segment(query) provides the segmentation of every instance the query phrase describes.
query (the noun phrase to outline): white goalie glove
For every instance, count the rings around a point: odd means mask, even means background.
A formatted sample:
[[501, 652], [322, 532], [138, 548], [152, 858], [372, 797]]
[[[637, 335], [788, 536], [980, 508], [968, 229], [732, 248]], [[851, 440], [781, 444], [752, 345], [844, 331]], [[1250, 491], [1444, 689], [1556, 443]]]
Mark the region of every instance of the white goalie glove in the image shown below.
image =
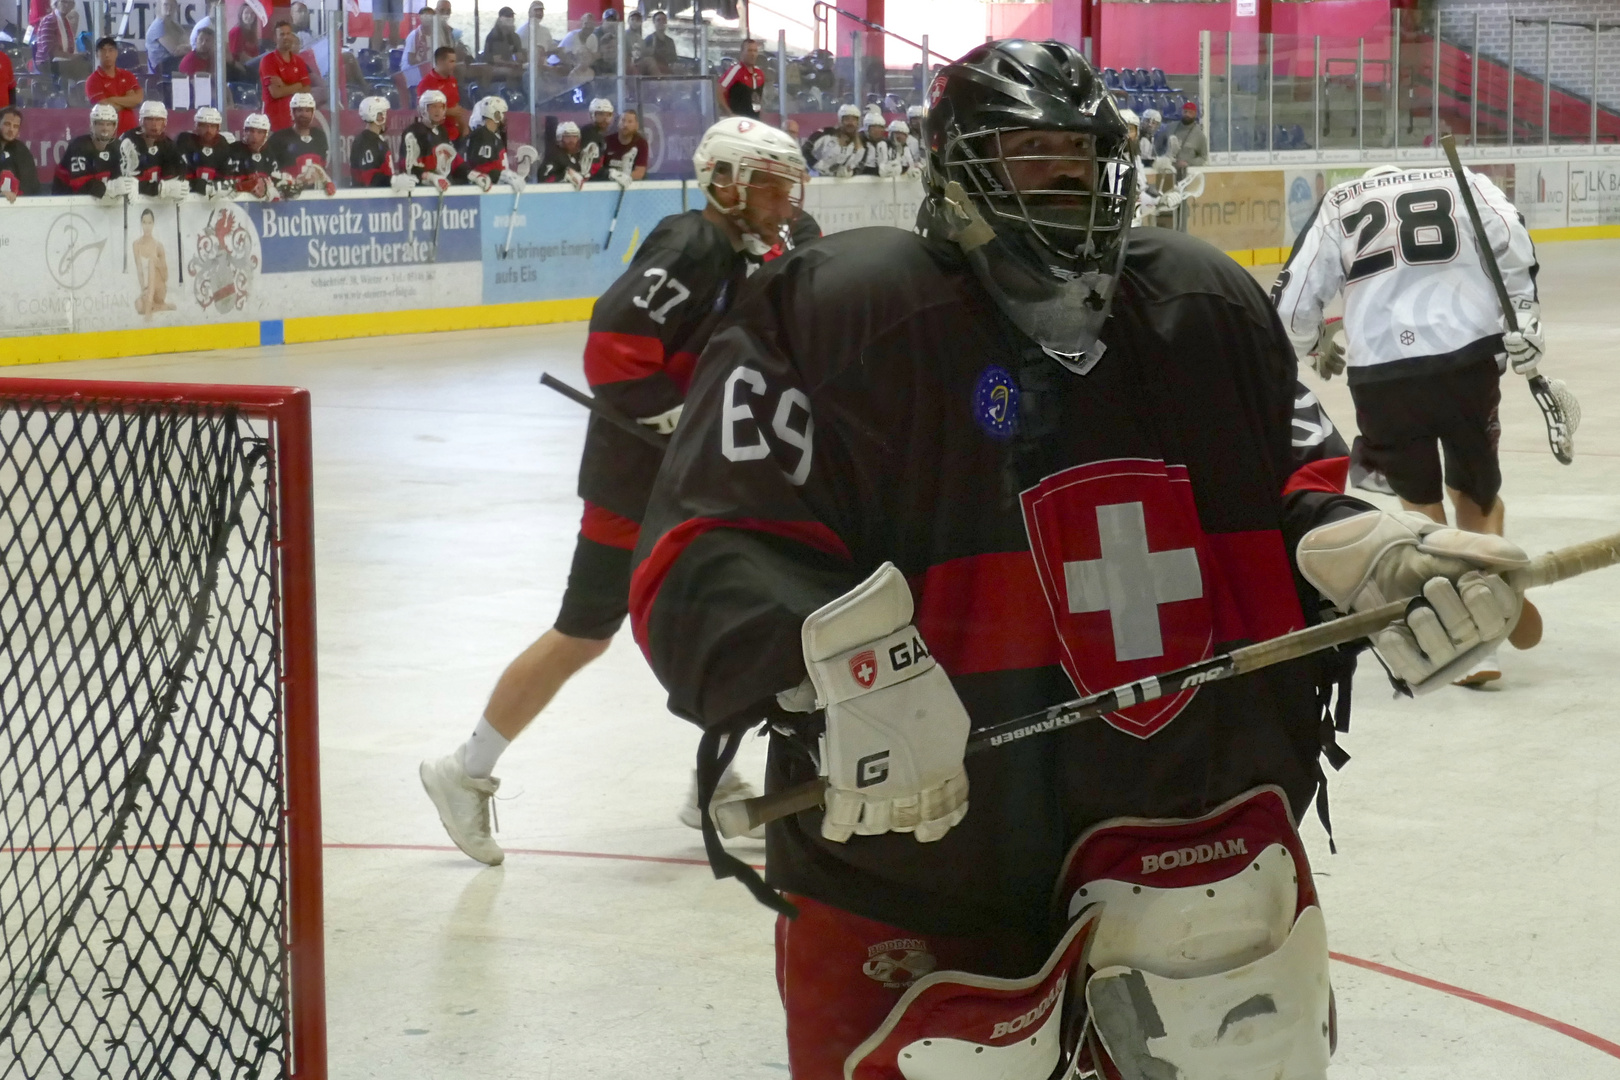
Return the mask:
[[161, 180], [159, 187], [159, 197], [164, 199], [177, 201], [186, 198], [190, 193], [190, 186], [186, 180], [176, 178]]
[[1523, 302], [1517, 314], [1519, 330], [1506, 332], [1503, 337], [1504, 348], [1509, 362], [1515, 372], [1528, 378], [1534, 377], [1545, 349], [1545, 342], [1539, 317], [1539, 304], [1532, 302]]
[[825, 709], [826, 727], [821, 746], [821, 765], [828, 782], [822, 830], [824, 838], [843, 843], [852, 836], [911, 831], [921, 843], [938, 840], [964, 817], [968, 806], [968, 779], [962, 762], [971, 721], [945, 673], [935, 662], [912, 623], [914, 602], [904, 576], [888, 562], [862, 584], [808, 616], [802, 630], [803, 654], [818, 706]]
[[329, 196], [335, 195], [336, 187], [326, 170], [318, 164], [311, 162], [305, 166], [298, 177], [298, 182], [301, 188], [312, 188], [319, 187]]
[[520, 193], [526, 188], [526, 181], [522, 175], [510, 169], [503, 169], [500, 175], [500, 182], [507, 185], [516, 193]]
[[1373, 646], [1393, 673], [1417, 694], [1449, 684], [1499, 644], [1517, 624], [1523, 598], [1500, 574], [1529, 564], [1524, 550], [1500, 537], [1445, 527], [1416, 512], [1372, 511], [1312, 529], [1299, 542], [1297, 560], [1300, 573], [1342, 613], [1361, 611], [1398, 600], [1421, 597], [1426, 603], [1412, 608], [1405, 619], [1371, 636]]
[[106, 180], [103, 200], [109, 202], [125, 197], [136, 194], [138, 187], [136, 179], [132, 176], [119, 176]]
[[390, 189], [396, 193], [404, 193], [412, 190], [418, 185], [415, 178], [410, 172], [392, 175], [390, 182]]
[[519, 144], [508, 150], [513, 170], [526, 179], [532, 175], [540, 157], [538, 150], [530, 144]]
[[488, 174], [483, 172], [472, 172], [470, 179], [473, 186], [477, 187], [480, 192], [488, 192], [493, 186], [493, 182]]
[[684, 406], [678, 405], [676, 407], [656, 415], [638, 419], [637, 423], [650, 428], [658, 434], [666, 436], [672, 435], [676, 429]]

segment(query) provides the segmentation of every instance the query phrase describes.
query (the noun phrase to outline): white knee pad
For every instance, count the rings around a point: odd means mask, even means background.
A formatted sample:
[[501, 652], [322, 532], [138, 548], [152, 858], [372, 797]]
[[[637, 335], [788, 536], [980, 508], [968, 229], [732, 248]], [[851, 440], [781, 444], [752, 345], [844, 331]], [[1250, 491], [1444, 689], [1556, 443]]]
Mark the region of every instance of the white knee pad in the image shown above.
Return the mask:
[[1195, 820], [1118, 819], [1092, 828], [1077, 842], [1065, 866], [1058, 898], [1071, 913], [1102, 903], [1088, 958], [1086, 1048], [1075, 1068], [1089, 1064], [1106, 1077], [1132, 1080], [1324, 1080], [1334, 1036], [1325, 928], [1302, 846], [1282, 791], [1268, 786], [1248, 793]]

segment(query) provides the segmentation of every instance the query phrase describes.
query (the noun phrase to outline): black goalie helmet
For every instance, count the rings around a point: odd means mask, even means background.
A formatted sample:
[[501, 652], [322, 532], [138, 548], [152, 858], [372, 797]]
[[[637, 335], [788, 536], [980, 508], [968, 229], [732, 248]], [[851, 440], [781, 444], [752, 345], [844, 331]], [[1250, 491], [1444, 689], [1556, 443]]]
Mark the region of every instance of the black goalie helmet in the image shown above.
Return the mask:
[[1092, 351], [1119, 276], [1136, 198], [1136, 172], [1125, 123], [1114, 100], [1083, 54], [1059, 41], [1008, 40], [983, 44], [940, 71], [929, 88], [925, 131], [928, 150], [926, 219], [929, 229], [960, 243], [983, 282], [1015, 322], [1050, 351], [1070, 358]]

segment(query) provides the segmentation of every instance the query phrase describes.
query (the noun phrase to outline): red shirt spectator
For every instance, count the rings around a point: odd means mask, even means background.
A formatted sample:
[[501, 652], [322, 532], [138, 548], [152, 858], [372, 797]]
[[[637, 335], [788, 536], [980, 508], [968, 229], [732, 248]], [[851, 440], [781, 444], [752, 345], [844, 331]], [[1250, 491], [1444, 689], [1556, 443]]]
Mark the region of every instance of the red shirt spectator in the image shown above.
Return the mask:
[[178, 67], [179, 72], [185, 75], [212, 74], [214, 61], [215, 37], [211, 28], [204, 28], [197, 33], [195, 46], [181, 58]]
[[423, 76], [417, 88], [418, 95], [427, 90], [438, 90], [446, 96], [447, 110], [444, 126], [446, 135], [453, 141], [459, 140], [462, 133], [461, 129], [455, 118], [459, 105], [459, 85], [453, 74], [448, 76], [442, 75], [436, 70], [432, 70]]
[[137, 109], [144, 93], [136, 77], [132, 72], [116, 67], [117, 45], [103, 38], [97, 49], [100, 66], [87, 77], [85, 89], [88, 100], [94, 105], [106, 101], [118, 108], [118, 138], [137, 126]]
[[748, 39], [743, 42], [742, 54], [738, 62], [725, 72], [719, 82], [722, 99], [732, 114], [751, 118], [758, 115], [759, 110], [755, 95], [765, 85], [765, 73], [757, 65], [759, 46], [757, 41]]
[[14, 71], [8, 55], [0, 50], [0, 109], [14, 104], [16, 93], [16, 81]]
[[35, 29], [33, 58], [36, 70], [45, 73], [51, 73], [51, 60], [73, 56], [76, 52], [76, 27], [72, 18], [73, 10], [71, 0], [59, 0], [58, 5], [41, 18]]
[[[307, 65], [298, 54], [299, 42], [289, 23], [282, 21], [277, 24], [277, 51], [264, 56], [260, 63], [260, 73], [264, 111], [270, 120], [273, 130], [281, 130], [292, 126], [290, 99], [293, 93], [308, 90], [311, 84], [311, 76]], [[279, 85], [273, 83], [272, 79], [279, 79]]]

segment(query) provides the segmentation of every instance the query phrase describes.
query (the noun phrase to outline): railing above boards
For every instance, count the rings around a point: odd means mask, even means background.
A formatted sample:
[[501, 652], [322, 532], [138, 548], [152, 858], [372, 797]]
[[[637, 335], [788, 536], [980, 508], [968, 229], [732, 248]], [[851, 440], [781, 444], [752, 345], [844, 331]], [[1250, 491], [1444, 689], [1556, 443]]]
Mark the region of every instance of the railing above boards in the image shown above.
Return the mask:
[[880, 34], [925, 53], [930, 57], [937, 57], [941, 62], [950, 63], [955, 59], [940, 53], [935, 50], [892, 31], [877, 23], [821, 0], [816, 0], [813, 6], [815, 25], [814, 47], [818, 50], [831, 50], [832, 32], [829, 26], [829, 15], [834, 14], [842, 16]]

